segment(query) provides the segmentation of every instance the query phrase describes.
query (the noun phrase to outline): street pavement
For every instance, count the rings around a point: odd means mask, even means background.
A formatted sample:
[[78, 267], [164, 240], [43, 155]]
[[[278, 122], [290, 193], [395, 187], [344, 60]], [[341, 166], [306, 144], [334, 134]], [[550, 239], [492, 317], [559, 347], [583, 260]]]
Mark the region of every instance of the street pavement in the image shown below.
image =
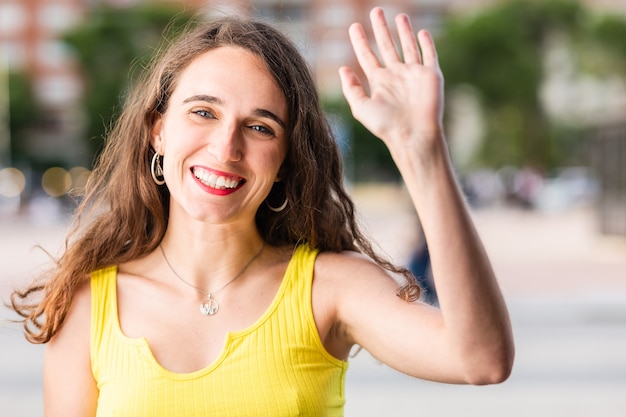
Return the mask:
[[[581, 207], [555, 212], [533, 212], [501, 207], [474, 211], [475, 223], [490, 256], [511, 313], [516, 341], [516, 363], [511, 377], [503, 384], [479, 387], [442, 384], [413, 379], [388, 368], [363, 351], [351, 359], [346, 384], [346, 417], [393, 416], [447, 416], [622, 417], [626, 415], [626, 264], [626, 238], [598, 235], [593, 209]], [[5, 302], [11, 289], [20, 285], [46, 266], [46, 254], [33, 247], [36, 243], [55, 255], [62, 246], [65, 224], [46, 216], [11, 218], [0, 215], [0, 253], [0, 298]], [[33, 417], [42, 415], [42, 380], [43, 348], [26, 343], [16, 326], [2, 322], [0, 326], [0, 416]], [[360, 187], [352, 190], [365, 229], [391, 258], [399, 262], [406, 262], [418, 240], [417, 221], [403, 189], [391, 187]], [[0, 311], [0, 319], [9, 317], [9, 310]]]

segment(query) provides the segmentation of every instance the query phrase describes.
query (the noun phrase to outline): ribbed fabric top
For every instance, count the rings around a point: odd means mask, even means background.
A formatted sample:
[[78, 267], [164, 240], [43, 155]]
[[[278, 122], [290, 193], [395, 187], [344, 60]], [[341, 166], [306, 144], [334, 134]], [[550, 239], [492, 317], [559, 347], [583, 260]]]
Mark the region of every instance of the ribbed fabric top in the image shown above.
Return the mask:
[[301, 245], [295, 251], [275, 298], [266, 312], [250, 327], [227, 335], [224, 349], [218, 358], [206, 368], [195, 372], [182, 374], [168, 371], [157, 363], [145, 338], [129, 338], [122, 333], [118, 318], [116, 285], [117, 267], [106, 268], [92, 273], [91, 359], [93, 372], [99, 391], [97, 417], [128, 416], [158, 417], [239, 416], [342, 416], [344, 403], [344, 382], [348, 364], [335, 358], [326, 351], [319, 337], [312, 311], [311, 294], [313, 270], [317, 252], [306, 245]]

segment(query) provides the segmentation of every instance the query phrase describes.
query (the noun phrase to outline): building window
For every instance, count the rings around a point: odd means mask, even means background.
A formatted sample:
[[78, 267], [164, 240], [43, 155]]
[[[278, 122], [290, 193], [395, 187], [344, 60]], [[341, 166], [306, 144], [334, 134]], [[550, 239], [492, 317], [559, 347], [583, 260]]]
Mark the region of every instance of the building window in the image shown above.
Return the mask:
[[51, 76], [40, 77], [35, 84], [35, 94], [42, 103], [49, 105], [66, 105], [75, 101], [80, 97], [81, 91], [81, 87], [76, 78], [70, 75], [49, 75]]
[[21, 42], [17, 41], [0, 41], [0, 61], [4, 61], [8, 67], [8, 68], [16, 70], [19, 69], [23, 69], [26, 65], [26, 61], [27, 57], [25, 45]]
[[350, 24], [356, 20], [356, 14], [354, 8], [344, 4], [329, 4], [329, 5], [320, 10], [316, 18], [317, 22], [328, 28], [332, 27], [337, 28], [345, 28]]
[[50, 3], [41, 6], [38, 11], [38, 23], [41, 28], [50, 33], [60, 33], [70, 29], [80, 22], [80, 15], [78, 9], [69, 4], [59, 3]]
[[307, 19], [307, 4], [301, 4], [274, 3], [276, 4], [256, 4], [254, 10], [255, 14], [266, 20], [273, 21], [280, 21], [301, 22]]
[[24, 6], [16, 2], [9, 2], [0, 4], [0, 36], [4, 36], [9, 37], [21, 33], [27, 24], [28, 17]]
[[37, 62], [43, 67], [47, 69], [61, 69], [67, 66], [71, 59], [71, 54], [67, 46], [63, 42], [52, 40], [40, 42], [37, 49]]

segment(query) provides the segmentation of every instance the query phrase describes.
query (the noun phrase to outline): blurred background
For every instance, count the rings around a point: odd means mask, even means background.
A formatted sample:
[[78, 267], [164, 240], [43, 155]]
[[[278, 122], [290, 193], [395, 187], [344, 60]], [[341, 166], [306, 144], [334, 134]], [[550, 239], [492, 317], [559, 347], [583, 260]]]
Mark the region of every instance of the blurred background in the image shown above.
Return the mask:
[[[190, 19], [233, 13], [257, 16], [279, 25], [296, 43], [314, 71], [324, 105], [344, 152], [347, 184], [358, 205], [363, 226], [391, 258], [412, 268], [426, 288], [424, 301], [437, 304], [436, 289], [432, 287], [428, 259], [419, 224], [399, 176], [384, 146], [351, 117], [339, 89], [338, 66], [356, 64], [347, 36], [347, 26], [354, 21], [366, 22], [371, 6], [383, 6], [389, 16], [401, 11], [411, 15], [415, 28], [428, 28], [435, 35], [446, 82], [446, 126], [453, 162], [510, 307], [517, 344], [517, 361], [510, 381], [495, 387], [457, 387], [409, 379], [381, 365], [363, 351], [352, 360], [346, 388], [346, 416], [411, 415], [450, 416], [623, 416], [626, 403], [626, 232], [626, 2], [621, 0], [290, 0], [221, 1], [97, 0], [0, 0], [0, 300], [7, 301], [11, 290], [26, 283], [50, 261], [46, 252], [33, 247], [38, 244], [53, 256], [60, 252], [69, 218], [102, 145], [108, 127], [117, 114], [129, 86], [165, 33], [173, 35]], [[0, 416], [42, 416], [42, 347], [27, 345], [16, 326], [0, 323]], [[0, 319], [12, 317], [7, 309], [2, 309]]]

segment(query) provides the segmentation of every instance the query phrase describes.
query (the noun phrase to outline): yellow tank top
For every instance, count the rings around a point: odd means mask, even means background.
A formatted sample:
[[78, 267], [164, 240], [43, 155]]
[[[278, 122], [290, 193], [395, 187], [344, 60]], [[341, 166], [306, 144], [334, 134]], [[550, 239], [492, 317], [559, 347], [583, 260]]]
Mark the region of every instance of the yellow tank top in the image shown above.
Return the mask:
[[348, 366], [346, 362], [336, 359], [326, 351], [319, 337], [312, 311], [311, 294], [313, 271], [317, 251], [302, 244], [296, 249], [274, 300], [268, 309], [250, 328], [228, 334], [223, 352], [214, 363], [199, 371], [182, 374], [170, 372], [159, 365], [151, 352], [146, 339], [127, 338], [121, 331], [117, 314], [116, 267], [106, 268], [92, 273], [91, 354], [92, 371], [99, 390], [97, 417], [128, 416], [136, 417], [263, 416], [343, 416], [345, 375]]

